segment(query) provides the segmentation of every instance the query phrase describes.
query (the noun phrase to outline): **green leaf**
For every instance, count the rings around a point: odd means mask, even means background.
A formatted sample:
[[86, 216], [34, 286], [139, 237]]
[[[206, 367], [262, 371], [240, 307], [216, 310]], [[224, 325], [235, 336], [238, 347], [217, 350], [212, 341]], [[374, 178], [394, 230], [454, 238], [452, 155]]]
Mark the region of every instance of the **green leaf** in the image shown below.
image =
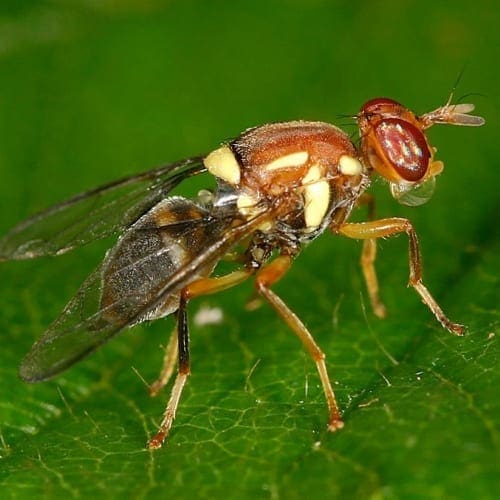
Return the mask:
[[[4, 2], [0, 24], [0, 229], [2, 234], [22, 218], [71, 194], [137, 171], [213, 149], [220, 142], [255, 124], [298, 118], [331, 121], [339, 114], [352, 115], [369, 98], [386, 94], [423, 113], [444, 103], [459, 70], [469, 61], [455, 96], [477, 92], [490, 97], [468, 96], [488, 122], [482, 129], [436, 128], [430, 136], [446, 166], [433, 199], [423, 207], [412, 209], [396, 206], [382, 182], [373, 184], [380, 216], [408, 216], [414, 223], [422, 244], [426, 283], [451, 319], [468, 324], [468, 336], [459, 339], [442, 330], [414, 292], [407, 288], [407, 242], [404, 237], [381, 241], [376, 265], [389, 316], [382, 322], [371, 314], [358, 264], [360, 244], [326, 234], [309, 246], [276, 290], [308, 326], [323, 349], [346, 424], [342, 432], [326, 432], [326, 406], [314, 364], [288, 329], [266, 305], [251, 313], [243, 308], [253, 291], [250, 283], [191, 304], [192, 372], [168, 443], [157, 453], [143, 448], [160, 420], [169, 392], [151, 399], [141, 378], [151, 383], [156, 378], [173, 320], [135, 327], [53, 381], [29, 386], [17, 379], [17, 364], [98, 262], [110, 241], [57, 258], [1, 264], [2, 282], [0, 289], [2, 348], [0, 363], [0, 484], [4, 498], [58, 497], [289, 498], [496, 498], [499, 489], [498, 306], [498, 116], [499, 71], [494, 52], [499, 43], [497, 4], [482, 1], [482, 7], [460, 0], [451, 7], [427, 1], [414, 2], [255, 1], [251, 3], [140, 0], [92, 2], [70, 2]], [[200, 327], [192, 319], [202, 307], [221, 308], [222, 323]]]

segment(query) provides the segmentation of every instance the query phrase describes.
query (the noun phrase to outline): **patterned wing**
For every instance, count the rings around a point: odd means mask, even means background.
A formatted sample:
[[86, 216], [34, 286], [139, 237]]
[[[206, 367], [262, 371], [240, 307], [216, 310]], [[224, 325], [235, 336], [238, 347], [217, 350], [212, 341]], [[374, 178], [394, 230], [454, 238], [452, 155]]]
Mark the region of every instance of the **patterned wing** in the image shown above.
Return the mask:
[[[24, 359], [20, 368], [20, 377], [29, 383], [47, 379], [59, 373], [93, 351], [123, 329], [144, 320], [161, 317], [176, 310], [180, 290], [198, 277], [209, 275], [219, 259], [233, 246], [256, 230], [266, 213], [236, 227], [231, 227], [234, 222], [230, 216], [217, 218], [187, 199], [175, 197], [166, 200], [142, 217], [124, 233], [119, 240], [116, 248], [110, 251], [100, 266], [87, 279], [59, 316], [38, 341]], [[185, 216], [174, 220], [160, 217], [161, 213], [172, 213], [172, 207], [179, 213], [184, 212]]]
[[19, 224], [0, 240], [0, 261], [25, 259], [49, 255], [59, 255], [74, 248], [123, 230], [135, 222], [138, 218], [161, 200], [178, 184], [184, 179], [205, 171], [201, 157], [195, 157], [116, 181], [87, 192], [82, 193], [51, 207]]

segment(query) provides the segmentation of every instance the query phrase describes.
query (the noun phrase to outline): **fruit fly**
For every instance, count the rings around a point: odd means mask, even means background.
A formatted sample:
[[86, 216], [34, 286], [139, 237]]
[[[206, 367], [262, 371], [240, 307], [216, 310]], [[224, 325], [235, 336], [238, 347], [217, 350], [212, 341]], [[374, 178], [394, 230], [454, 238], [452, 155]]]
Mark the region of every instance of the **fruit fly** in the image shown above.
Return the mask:
[[[399, 202], [415, 206], [426, 202], [433, 192], [436, 176], [444, 170], [427, 138], [426, 130], [436, 123], [472, 126], [482, 126], [484, 119], [471, 115], [473, 104], [447, 104], [420, 117], [390, 98], [376, 98], [365, 103], [355, 117], [360, 131], [359, 145], [355, 145], [343, 130], [324, 122], [296, 121], [263, 125], [249, 130], [205, 156], [192, 158], [114, 182], [71, 198], [19, 224], [0, 241], [0, 261], [58, 255], [110, 234], [119, 234], [116, 245], [108, 251], [99, 267], [84, 281], [79, 290], [22, 361], [19, 373], [24, 382], [39, 382], [55, 376], [101, 346], [118, 332], [142, 322], [176, 314], [176, 328], [167, 346], [160, 376], [150, 389], [154, 396], [167, 384], [177, 364], [177, 375], [158, 431], [146, 445], [153, 450], [161, 447], [171, 428], [190, 369], [187, 305], [192, 298], [221, 291], [254, 277], [256, 290], [274, 309], [300, 339], [316, 364], [328, 406], [328, 430], [334, 431], [344, 426], [327, 370], [325, 356], [304, 324], [271, 288], [286, 273], [303, 247], [325, 231], [364, 241], [361, 264], [373, 310], [377, 317], [385, 317], [374, 266], [377, 239], [405, 232], [409, 239], [409, 282], [442, 326], [457, 336], [464, 334], [464, 326], [449, 320], [422, 281], [422, 265], [417, 237], [410, 220], [395, 217], [374, 220], [374, 200], [366, 191], [375, 173], [389, 182], [390, 192]], [[170, 193], [180, 182], [206, 171], [216, 179], [216, 189], [201, 191], [195, 200]], [[365, 203], [369, 209], [369, 221], [359, 223], [348, 222], [352, 209]], [[219, 260], [232, 257], [236, 269], [223, 276], [213, 275]]]

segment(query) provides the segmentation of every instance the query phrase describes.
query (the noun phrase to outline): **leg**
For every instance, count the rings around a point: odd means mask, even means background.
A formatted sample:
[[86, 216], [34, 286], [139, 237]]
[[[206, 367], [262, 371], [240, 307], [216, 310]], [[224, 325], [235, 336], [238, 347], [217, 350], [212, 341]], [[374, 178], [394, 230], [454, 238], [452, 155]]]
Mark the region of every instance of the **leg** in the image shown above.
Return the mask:
[[[154, 397], [167, 385], [173, 373], [176, 358], [178, 354], [178, 343], [176, 340], [176, 329], [173, 330], [165, 352], [162, 369], [158, 378], [150, 387], [150, 395]], [[221, 278], [213, 279], [209, 278], [198, 281], [192, 284], [192, 291], [188, 291], [190, 287], [183, 294], [190, 294], [191, 298], [196, 289], [206, 286], [212, 291], [204, 293], [214, 293], [237, 283], [240, 278], [246, 279], [247, 275], [244, 271], [237, 271]]]
[[162, 369], [158, 378], [150, 387], [150, 394], [152, 397], [157, 396], [162, 389], [167, 385], [173, 373], [176, 359], [178, 355], [178, 343], [176, 334], [177, 330], [177, 326], [172, 332], [167, 346], [165, 352]]
[[367, 240], [394, 235], [405, 232], [408, 236], [409, 240], [409, 264], [410, 270], [409, 285], [414, 288], [442, 326], [451, 332], [457, 335], [463, 335], [465, 331], [465, 326], [450, 321], [422, 282], [422, 268], [420, 252], [417, 237], [413, 227], [407, 219], [399, 218], [388, 218], [376, 221], [361, 223], [347, 223], [340, 227], [339, 233], [354, 239], [363, 239]]
[[[377, 247], [377, 243], [375, 238], [364, 239], [361, 257], [361, 265], [373, 311], [376, 316], [380, 318], [386, 318], [386, 310], [385, 306], [381, 300], [379, 294], [379, 288], [378, 281], [374, 264], [376, 259]], [[361, 197], [359, 201], [360, 204], [366, 204], [368, 207], [368, 220], [373, 222], [375, 213], [375, 202], [373, 196], [365, 192]]]
[[325, 355], [321, 350], [310, 333], [301, 321], [269, 287], [279, 280], [288, 270], [292, 262], [291, 257], [283, 255], [276, 259], [258, 273], [256, 279], [256, 286], [259, 293], [264, 296], [281, 317], [297, 335], [311, 355], [316, 364], [327, 401], [329, 412], [329, 417], [328, 430], [334, 431], [343, 427], [343, 424], [332, 387], [329, 379], [325, 362]]
[[170, 398], [166, 408], [157, 434], [148, 441], [147, 446], [150, 449], [159, 449], [162, 445], [172, 425], [185, 383], [190, 372], [189, 353], [189, 335], [187, 322], [186, 305], [186, 300], [181, 296], [178, 312], [177, 326], [178, 352], [179, 367], [177, 376], [172, 389]]
[[[182, 392], [190, 372], [189, 349], [189, 335], [186, 308], [188, 300], [197, 296], [215, 293], [231, 287], [243, 281], [250, 276], [251, 271], [236, 271], [225, 276], [218, 278], [203, 278], [195, 281], [182, 290], [177, 315], [178, 365], [178, 373], [171, 392], [171, 395], [166, 408], [157, 434], [148, 441], [147, 446], [150, 449], [159, 449], [162, 445], [168, 434], [173, 423], [179, 403]], [[166, 364], [165, 364], [161, 374], [163, 374]]]
[[361, 265], [365, 280], [370, 300], [374, 314], [379, 318], [386, 318], [386, 308], [380, 298], [378, 281], [374, 265], [376, 257], [377, 247], [375, 239], [371, 238], [363, 241], [363, 247], [361, 257]]

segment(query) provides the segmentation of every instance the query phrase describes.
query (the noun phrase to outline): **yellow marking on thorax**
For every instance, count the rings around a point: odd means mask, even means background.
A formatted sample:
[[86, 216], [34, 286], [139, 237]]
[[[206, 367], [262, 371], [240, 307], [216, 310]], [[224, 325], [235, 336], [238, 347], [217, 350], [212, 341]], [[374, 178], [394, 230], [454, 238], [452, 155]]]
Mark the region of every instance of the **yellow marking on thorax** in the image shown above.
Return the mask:
[[274, 226], [273, 222], [269, 221], [264, 221], [263, 223], [259, 225], [257, 229], [265, 233], [271, 232], [274, 227]]
[[227, 182], [232, 185], [236, 185], [239, 184], [241, 176], [240, 168], [239, 164], [230, 148], [227, 146], [223, 146], [211, 152], [205, 159], [203, 163], [211, 174]]
[[249, 194], [243, 193], [238, 196], [237, 202], [237, 207], [240, 213], [246, 216], [250, 214], [255, 207], [257, 203], [257, 199]]
[[[254, 218], [259, 215], [262, 211], [258, 206], [258, 199], [250, 194], [242, 192], [239, 196], [236, 203], [239, 212], [249, 220]], [[272, 221], [266, 220], [259, 225], [257, 229], [263, 232], [269, 232], [273, 229], [274, 225]]]
[[293, 153], [280, 157], [273, 161], [267, 164], [264, 168], [268, 171], [276, 170], [284, 168], [290, 168], [299, 167], [305, 164], [309, 157], [308, 152], [303, 151]]
[[328, 183], [321, 175], [320, 169], [317, 165], [313, 165], [303, 179], [302, 183], [304, 187], [304, 199], [305, 203], [304, 212], [304, 217], [307, 228], [313, 228], [320, 225], [328, 209], [330, 201], [330, 188]]
[[339, 160], [339, 169], [341, 174], [346, 175], [353, 176], [362, 174], [363, 169], [362, 165], [358, 159], [348, 155], [342, 155]]

